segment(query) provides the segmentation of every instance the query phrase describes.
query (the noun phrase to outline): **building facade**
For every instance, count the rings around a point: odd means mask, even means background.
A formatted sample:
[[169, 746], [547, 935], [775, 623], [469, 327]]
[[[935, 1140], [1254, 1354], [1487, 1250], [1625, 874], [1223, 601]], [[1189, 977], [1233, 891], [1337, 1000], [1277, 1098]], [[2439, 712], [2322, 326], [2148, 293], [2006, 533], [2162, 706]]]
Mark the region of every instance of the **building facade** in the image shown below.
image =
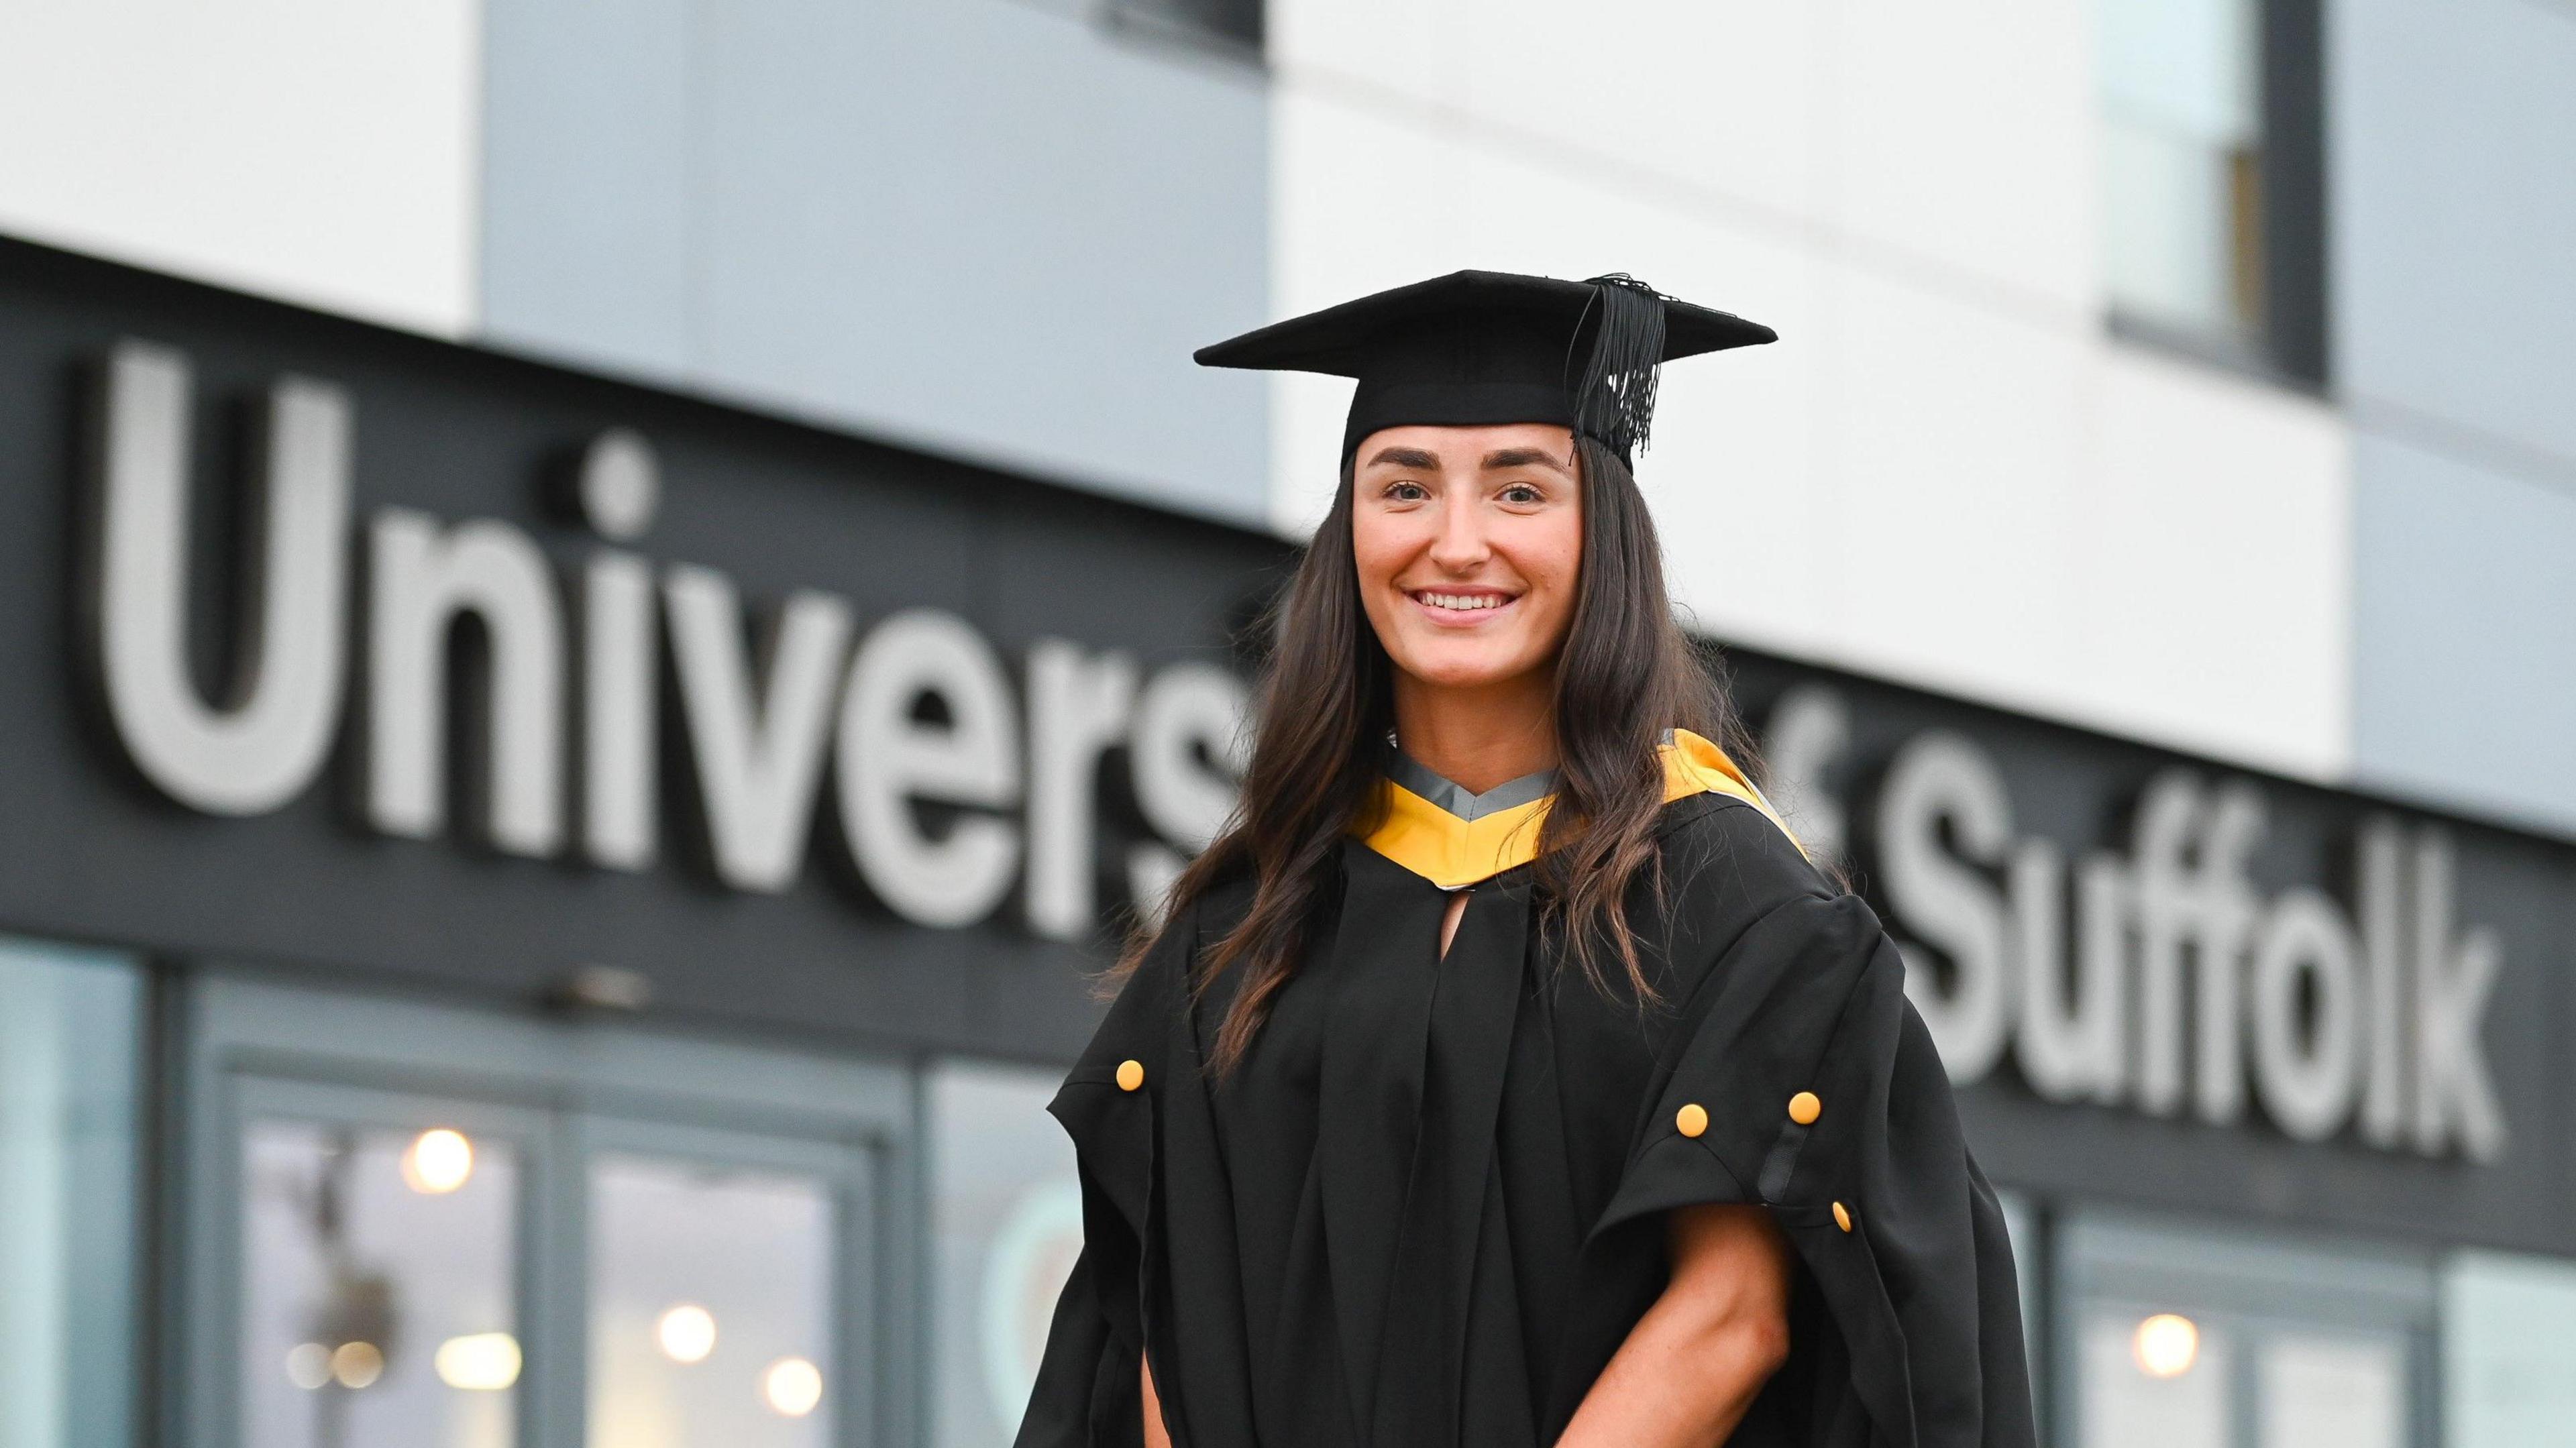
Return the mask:
[[2576, 206], [2576, 13], [2554, 0], [2009, 0], [1963, 15], [1872, 3], [1552, 6], [1322, 0], [888, 0], [860, 7], [442, 0], [404, 7], [24, 5], [0, 21], [0, 678], [0, 1444], [1000, 1444], [1080, 1218], [1044, 1098], [1096, 1011], [1083, 976], [1227, 807], [1244, 627], [1331, 488], [1337, 385], [1194, 370], [1189, 349], [1271, 317], [1458, 266], [1637, 276], [1777, 326], [1781, 344], [1673, 368], [1645, 477], [1684, 602], [1735, 678], [1806, 840], [1843, 858], [1901, 936], [1990, 1173], [2011, 1193], [2052, 1441], [2079, 1446], [2552, 1443], [2576, 1420], [2576, 1090], [2559, 1049], [2576, 1016], [2576, 437], [2555, 399], [2576, 363], [2576, 287], [2557, 255]]

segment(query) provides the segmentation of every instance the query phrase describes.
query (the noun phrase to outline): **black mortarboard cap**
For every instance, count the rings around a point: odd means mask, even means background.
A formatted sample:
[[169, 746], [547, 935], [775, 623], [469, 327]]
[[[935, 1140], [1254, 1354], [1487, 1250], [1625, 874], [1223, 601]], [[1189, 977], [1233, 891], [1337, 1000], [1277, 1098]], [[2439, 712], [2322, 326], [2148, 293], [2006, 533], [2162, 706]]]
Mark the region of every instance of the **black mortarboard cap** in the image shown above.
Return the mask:
[[1383, 428], [1410, 425], [1472, 426], [1532, 422], [1567, 426], [1628, 457], [1648, 440], [1659, 364], [1674, 359], [1777, 340], [1772, 329], [1727, 313], [1668, 298], [1622, 273], [1578, 281], [1466, 269], [1340, 304], [1197, 350], [1194, 360], [1206, 366], [1314, 372], [1357, 379], [1341, 451], [1346, 461], [1365, 437]]

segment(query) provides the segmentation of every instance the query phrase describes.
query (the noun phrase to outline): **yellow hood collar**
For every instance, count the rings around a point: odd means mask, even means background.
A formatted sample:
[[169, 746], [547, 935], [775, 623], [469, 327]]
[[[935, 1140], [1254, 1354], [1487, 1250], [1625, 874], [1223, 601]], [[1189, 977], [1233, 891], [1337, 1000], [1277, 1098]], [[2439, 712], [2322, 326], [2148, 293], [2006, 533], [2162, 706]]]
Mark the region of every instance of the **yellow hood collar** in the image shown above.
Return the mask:
[[[1372, 850], [1443, 889], [1463, 889], [1534, 859], [1542, 824], [1553, 799], [1552, 791], [1495, 808], [1478, 805], [1517, 793], [1518, 780], [1484, 796], [1471, 796], [1444, 781], [1425, 786], [1436, 799], [1391, 778], [1380, 783], [1382, 819], [1363, 839]], [[1788, 834], [1787, 825], [1746, 775], [1715, 743], [1685, 730], [1676, 730], [1660, 749], [1667, 803], [1705, 792], [1728, 795], [1753, 805]]]

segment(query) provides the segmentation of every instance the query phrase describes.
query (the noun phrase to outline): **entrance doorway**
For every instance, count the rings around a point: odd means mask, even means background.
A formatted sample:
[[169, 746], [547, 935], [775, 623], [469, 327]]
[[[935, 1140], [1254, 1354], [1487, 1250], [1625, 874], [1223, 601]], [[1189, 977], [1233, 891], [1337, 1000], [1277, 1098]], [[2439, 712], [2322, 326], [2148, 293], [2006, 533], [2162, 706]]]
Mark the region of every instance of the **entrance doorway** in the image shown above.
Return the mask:
[[2156, 1219], [2075, 1212], [2057, 1234], [2055, 1362], [2060, 1365], [2055, 1440], [2085, 1448], [2432, 1448], [2437, 1279], [2431, 1260], [2392, 1250], [2268, 1238], [2221, 1227], [2197, 1228]]
[[170, 1442], [213, 1448], [843, 1448], [910, 1441], [916, 1364], [903, 1322], [913, 1299], [913, 1091], [900, 1065], [656, 1035], [600, 1022], [494, 1016], [211, 975], [184, 992], [182, 1265]]

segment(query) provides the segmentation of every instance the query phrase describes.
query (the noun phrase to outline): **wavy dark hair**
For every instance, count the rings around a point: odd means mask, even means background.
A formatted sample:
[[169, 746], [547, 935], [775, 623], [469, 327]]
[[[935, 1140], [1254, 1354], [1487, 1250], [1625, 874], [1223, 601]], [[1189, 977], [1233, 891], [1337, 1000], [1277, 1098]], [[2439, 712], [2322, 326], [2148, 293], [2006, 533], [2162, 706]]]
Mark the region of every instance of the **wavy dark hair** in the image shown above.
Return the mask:
[[[1554, 720], [1560, 758], [1558, 794], [1542, 825], [1535, 882], [1545, 920], [1571, 943], [1570, 957], [1595, 988], [1612, 988], [1604, 957], [1615, 959], [1637, 1000], [1655, 999], [1625, 910], [1629, 887], [1642, 872], [1661, 885], [1654, 831], [1665, 797], [1659, 743], [1676, 726], [1718, 741], [1742, 763], [1750, 756], [1724, 687], [1673, 615], [1655, 527], [1628, 465], [1605, 445], [1578, 435], [1582, 538], [1574, 614], [1556, 666]], [[1392, 665], [1363, 610], [1353, 553], [1353, 465], [1346, 459], [1335, 500], [1269, 620], [1272, 645], [1256, 690], [1249, 764], [1237, 811], [1225, 830], [1174, 882], [1162, 918], [1176, 921], [1210, 889], [1247, 876], [1255, 883], [1250, 910], [1211, 949], [1193, 984], [1200, 994], [1226, 970], [1243, 972], [1211, 1053], [1210, 1070], [1221, 1077], [1241, 1060], [1328, 908], [1340, 841], [1379, 807], [1380, 749], [1392, 725]], [[1122, 985], [1154, 942], [1148, 930], [1135, 935], [1107, 983]]]

